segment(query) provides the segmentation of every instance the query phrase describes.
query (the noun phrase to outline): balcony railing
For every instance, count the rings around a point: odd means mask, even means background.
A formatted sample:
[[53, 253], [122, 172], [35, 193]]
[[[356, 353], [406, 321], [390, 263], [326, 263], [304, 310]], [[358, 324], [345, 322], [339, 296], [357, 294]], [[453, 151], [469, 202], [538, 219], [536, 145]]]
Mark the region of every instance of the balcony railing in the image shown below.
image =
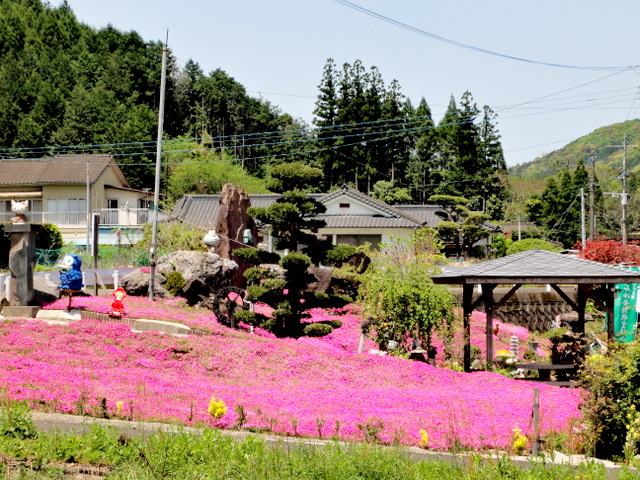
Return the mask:
[[[94, 209], [93, 213], [100, 213], [100, 224], [106, 226], [140, 226], [151, 221], [151, 210], [144, 208], [114, 208], [110, 209]], [[61, 227], [86, 227], [87, 223], [87, 212], [72, 211], [70, 212], [36, 212], [27, 212], [26, 216], [27, 222], [40, 223], [51, 223]], [[14, 215], [12, 212], [0, 212], [0, 223], [9, 223]]]

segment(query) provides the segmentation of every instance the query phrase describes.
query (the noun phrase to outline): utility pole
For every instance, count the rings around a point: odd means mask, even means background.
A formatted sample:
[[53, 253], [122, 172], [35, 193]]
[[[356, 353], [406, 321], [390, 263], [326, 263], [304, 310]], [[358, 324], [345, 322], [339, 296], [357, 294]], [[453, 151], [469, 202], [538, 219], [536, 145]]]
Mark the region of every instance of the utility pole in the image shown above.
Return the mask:
[[639, 145], [627, 145], [626, 135], [625, 133], [622, 145], [607, 145], [607, 147], [616, 148], [623, 148], [622, 173], [618, 178], [621, 178], [622, 182], [622, 195], [613, 194], [613, 196], [620, 196], [621, 200], [621, 208], [622, 212], [621, 225], [622, 246], [627, 244], [627, 207], [628, 203], [627, 182], [628, 173], [627, 170], [627, 147], [635, 148]]
[[149, 299], [154, 300], [155, 290], [155, 278], [156, 256], [159, 203], [160, 180], [161, 172], [162, 146], [163, 127], [165, 100], [166, 78], [167, 55], [168, 49], [168, 30], [167, 37], [162, 53], [162, 61], [158, 125], [157, 146], [155, 177], [154, 200], [152, 230], [152, 237], [149, 254], [150, 260], [150, 277], [148, 291], [149, 295]]
[[580, 188], [581, 204], [581, 241], [582, 247], [584, 250], [586, 243], [586, 236], [585, 213], [585, 207], [584, 188]]
[[91, 220], [91, 214], [90, 181], [90, 163], [91, 162], [87, 161], [86, 166], [86, 208], [87, 218], [86, 246], [86, 250], [87, 254], [90, 254], [90, 242]]
[[593, 240], [595, 232], [595, 160], [596, 156], [595, 154], [595, 150], [592, 150], [591, 155], [590, 186], [589, 218], [590, 220], [589, 236], [589, 240]]

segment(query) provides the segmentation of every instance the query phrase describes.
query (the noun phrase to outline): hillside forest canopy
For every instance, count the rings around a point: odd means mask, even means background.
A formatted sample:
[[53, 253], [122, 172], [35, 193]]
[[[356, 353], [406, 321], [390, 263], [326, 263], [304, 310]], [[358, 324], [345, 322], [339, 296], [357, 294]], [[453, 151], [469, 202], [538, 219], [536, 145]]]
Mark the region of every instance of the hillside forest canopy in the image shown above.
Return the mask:
[[[435, 196], [463, 197], [470, 212], [481, 212], [494, 221], [519, 219], [540, 222], [537, 234], [569, 245], [579, 238], [575, 230], [575, 204], [562, 200], [570, 214], [557, 213], [559, 205], [543, 204], [553, 197], [544, 193], [550, 175], [560, 187], [570, 174], [572, 196], [583, 176], [578, 161], [590, 147], [598, 150], [598, 178], [616, 178], [621, 149], [606, 149], [606, 145], [621, 141], [623, 131], [631, 143], [640, 136], [637, 121], [591, 134], [586, 143], [577, 141], [548, 157], [511, 169], [508, 176], [495, 112], [487, 105], [479, 107], [470, 91], [451, 96], [444, 116], [436, 120], [425, 97], [413, 101], [404, 95], [398, 80], [387, 81], [375, 66], [365, 66], [359, 59], [339, 66], [332, 58], [318, 68], [318, 91], [312, 125], [295, 118], [268, 101], [250, 96], [242, 84], [220, 68], [206, 73], [194, 59], [180, 64], [169, 50], [164, 126], [162, 188], [168, 208], [185, 193], [217, 193], [225, 182], [240, 184], [250, 193], [263, 193], [273, 165], [297, 162], [323, 170], [324, 176], [311, 190], [325, 193], [345, 183], [390, 204], [426, 204]], [[122, 32], [112, 26], [96, 29], [78, 21], [68, 3], [54, 7], [40, 0], [5, 0], [0, 3], [0, 158], [49, 158], [56, 155], [112, 153], [133, 188], [153, 187], [154, 181], [162, 43], [143, 39], [136, 31]], [[599, 196], [600, 233], [615, 232], [621, 225], [614, 198]], [[640, 224], [640, 215], [630, 206], [631, 225]], [[630, 163], [640, 158], [640, 150], [629, 149]], [[601, 191], [619, 189], [619, 181], [613, 180]], [[637, 183], [632, 170], [631, 185]]]

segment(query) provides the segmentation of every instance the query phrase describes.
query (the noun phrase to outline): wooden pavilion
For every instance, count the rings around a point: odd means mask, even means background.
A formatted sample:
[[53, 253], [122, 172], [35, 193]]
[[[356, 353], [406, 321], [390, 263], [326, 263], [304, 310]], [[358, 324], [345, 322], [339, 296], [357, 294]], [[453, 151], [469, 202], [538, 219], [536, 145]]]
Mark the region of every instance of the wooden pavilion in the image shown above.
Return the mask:
[[[586, 301], [590, 298], [607, 313], [608, 322], [607, 327], [608, 338], [613, 340], [614, 334], [613, 318], [614, 314], [615, 284], [640, 283], [640, 272], [636, 272], [617, 266], [609, 265], [552, 252], [535, 249], [480, 263], [470, 267], [452, 268], [432, 277], [435, 284], [452, 284], [463, 285], [463, 317], [465, 337], [464, 354], [464, 370], [470, 372], [471, 360], [470, 331], [470, 314], [483, 302], [486, 313], [486, 352], [488, 365], [493, 362], [493, 317], [497, 310], [523, 285], [533, 285], [548, 284], [578, 313], [577, 333], [584, 333]], [[572, 300], [562, 289], [562, 285], [577, 285], [577, 301]], [[494, 298], [494, 289], [499, 285], [514, 285], [502, 298]], [[474, 299], [474, 288], [480, 284], [482, 292]]]

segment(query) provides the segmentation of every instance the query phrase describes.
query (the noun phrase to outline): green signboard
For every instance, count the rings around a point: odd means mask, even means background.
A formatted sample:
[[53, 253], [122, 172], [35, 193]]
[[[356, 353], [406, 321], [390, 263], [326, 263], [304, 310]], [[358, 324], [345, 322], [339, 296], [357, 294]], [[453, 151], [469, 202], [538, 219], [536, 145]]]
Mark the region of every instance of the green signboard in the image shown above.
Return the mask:
[[[630, 342], [634, 340], [637, 327], [637, 320], [638, 288], [639, 284], [617, 284], [616, 288], [618, 291], [614, 304], [614, 330], [616, 340], [620, 342]], [[639, 271], [639, 268], [634, 267], [628, 269], [634, 271]]]

